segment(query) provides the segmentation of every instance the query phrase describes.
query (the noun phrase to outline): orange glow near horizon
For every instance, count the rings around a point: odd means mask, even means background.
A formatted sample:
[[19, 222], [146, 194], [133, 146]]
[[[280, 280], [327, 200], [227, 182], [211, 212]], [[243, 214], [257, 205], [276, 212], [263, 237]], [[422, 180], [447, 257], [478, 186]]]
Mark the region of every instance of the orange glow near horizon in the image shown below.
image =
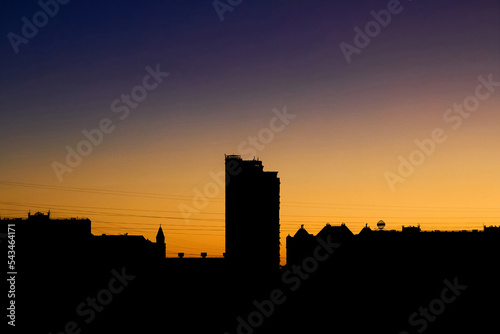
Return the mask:
[[[386, 229], [400, 230], [402, 225], [420, 225], [423, 230], [461, 230], [482, 229], [484, 225], [499, 225], [500, 178], [497, 172], [500, 165], [500, 157], [491, 154], [493, 147], [488, 132], [474, 131], [474, 124], [467, 131], [475, 132], [468, 138], [453, 137], [451, 132], [448, 141], [440, 145], [432, 156], [392, 192], [384, 178], [384, 171], [398, 168], [397, 156], [408, 154], [413, 150], [411, 135], [403, 135], [398, 143], [386, 142], [385, 136], [375, 136], [373, 141], [366, 138], [344, 141], [341, 127], [332, 126], [331, 132], [338, 137], [331, 142], [320, 143], [322, 125], [317, 125], [315, 138], [294, 137], [302, 133], [305, 137], [308, 124], [300, 124], [299, 116], [259, 154], [265, 170], [278, 172], [281, 182], [280, 234], [281, 238], [281, 264], [286, 263], [286, 235], [293, 235], [303, 223], [309, 233], [316, 234], [327, 223], [336, 224], [345, 223], [355, 235], [367, 224], [373, 229], [381, 218], [386, 222]], [[113, 146], [97, 153], [67, 176], [65, 182], [48, 184], [42, 180], [53, 178], [49, 173], [30, 174], [29, 182], [2, 183], [1, 217], [26, 217], [28, 210], [45, 212], [50, 209], [53, 218], [86, 217], [92, 220], [92, 234], [138, 234], [154, 241], [160, 223], [165, 233], [168, 257], [175, 257], [179, 252], [198, 257], [202, 251], [211, 256], [221, 256], [224, 251], [224, 188], [210, 176], [220, 174], [225, 166], [222, 152], [235, 153], [235, 149], [214, 144], [206, 151], [184, 150], [182, 146], [195, 145], [201, 138], [187, 143], [177, 143], [181, 146], [169, 154], [160, 155], [164, 141], [153, 141], [139, 159], [129, 159], [141, 153], [127, 151], [120, 155], [112, 154]], [[16, 172], [11, 171], [11, 180], [26, 180], [27, 170], [21, 169]], [[492, 103], [489, 109], [485, 106], [482, 112], [494, 112]], [[199, 193], [206, 195], [206, 199], [200, 199]], [[249, 133], [258, 132], [258, 127]]]
[[[498, 112], [499, 99], [497, 94], [486, 102], [456, 132], [447, 128], [440, 116], [447, 107], [442, 103], [430, 110], [429, 120], [421, 121], [418, 114], [409, 114], [416, 122], [391, 131], [389, 124], [400, 121], [395, 107], [364, 123], [358, 119], [345, 117], [341, 123], [316, 120], [300, 110], [287, 106], [288, 112], [297, 116], [258, 153], [266, 171], [277, 171], [281, 181], [281, 264], [286, 262], [286, 235], [293, 235], [303, 223], [309, 233], [315, 234], [327, 223], [336, 224], [345, 223], [353, 233], [358, 233], [366, 223], [374, 229], [380, 218], [386, 222], [386, 229], [400, 230], [402, 225], [420, 225], [423, 230], [445, 230], [482, 229], [483, 225], [500, 225], [500, 174], [500, 156], [496, 152], [498, 145], [496, 125], [500, 119]], [[213, 129], [201, 129], [196, 136], [188, 133], [172, 141], [158, 131], [153, 135], [140, 134], [132, 139], [127, 139], [126, 131], [114, 133], [59, 184], [50, 167], [52, 160], [61, 159], [61, 151], [48, 152], [48, 157], [34, 153], [20, 158], [24, 163], [17, 168], [6, 161], [1, 186], [1, 217], [26, 217], [28, 211], [51, 211], [53, 217], [60, 218], [83, 216], [91, 218], [93, 234], [140, 234], [153, 241], [160, 223], [165, 233], [168, 258], [183, 252], [188, 256], [199, 256], [202, 251], [211, 256], [222, 256], [224, 249], [224, 187], [210, 175], [220, 175], [224, 169], [224, 153], [237, 153], [239, 144], [268, 125], [274, 114], [269, 107], [259, 120], [247, 125], [230, 125], [231, 130], [221, 133]], [[383, 175], [386, 171], [396, 172], [399, 164], [398, 155], [406, 157], [416, 148], [413, 140], [426, 138], [437, 126], [446, 129], [447, 141], [436, 145], [435, 151], [402, 183], [398, 183], [393, 193]], [[200, 192], [207, 199], [199, 199]]]
[[[224, 187], [212, 177], [224, 171], [224, 154], [242, 154], [244, 159], [260, 158], [266, 171], [277, 171], [281, 182], [281, 264], [285, 263], [287, 234], [293, 235], [303, 223], [309, 233], [316, 234], [326, 224], [346, 224], [355, 235], [367, 224], [374, 229], [381, 218], [388, 229], [400, 230], [402, 225], [419, 225], [424, 230], [481, 230], [484, 225], [500, 225], [500, 133], [500, 84], [497, 4], [492, 1], [431, 8], [424, 4], [410, 7], [379, 36], [350, 63], [346, 62], [337, 44], [352, 37], [352, 28], [367, 17], [344, 21], [350, 14], [369, 15], [371, 8], [354, 2], [348, 6], [364, 8], [360, 12], [347, 10], [332, 1], [324, 4], [329, 10], [302, 1], [275, 11], [293, 10], [295, 14], [268, 21], [270, 35], [258, 10], [248, 11], [249, 21], [234, 21], [234, 26], [202, 21], [196, 30], [185, 29], [186, 20], [179, 17], [180, 28], [150, 27], [148, 16], [144, 25], [159, 33], [130, 48], [115, 50], [109, 39], [101, 42], [106, 48], [90, 48], [83, 42], [102, 37], [101, 31], [91, 37], [70, 38], [84, 49], [55, 50], [41, 61], [41, 51], [27, 51], [12, 60], [13, 68], [4, 76], [4, 114], [0, 125], [3, 145], [0, 160], [0, 217], [27, 217], [28, 210], [48, 212], [57, 218], [84, 216], [91, 219], [93, 234], [141, 234], [153, 242], [160, 223], [165, 233], [168, 258], [182, 252], [191, 257], [207, 251], [208, 256], [222, 256], [224, 249]], [[143, 82], [145, 67], [157, 64], [170, 73], [123, 121], [110, 107], [113, 100]], [[75, 148], [85, 137], [81, 131], [95, 129], [106, 117], [112, 120], [115, 130], [103, 136], [102, 142], [59, 180], [52, 167], [54, 162], [65, 163], [68, 147]], [[433, 146], [431, 154], [421, 154], [417, 165], [391, 188], [386, 173], [398, 174], [402, 158], [408, 160], [419, 148], [414, 141], [427, 142], [435, 129], [441, 129], [447, 139]], [[474, 111], [452, 122], [446, 119], [447, 111], [479, 93], [483, 96]], [[478, 89], [479, 77], [492, 78], [492, 85]], [[273, 121], [285, 109], [295, 117]], [[35, 76], [32, 66], [43, 63]], [[311, 12], [301, 11], [299, 6], [310, 6]], [[297, 23], [299, 14], [309, 19]], [[42, 37], [28, 46], [35, 48]]]

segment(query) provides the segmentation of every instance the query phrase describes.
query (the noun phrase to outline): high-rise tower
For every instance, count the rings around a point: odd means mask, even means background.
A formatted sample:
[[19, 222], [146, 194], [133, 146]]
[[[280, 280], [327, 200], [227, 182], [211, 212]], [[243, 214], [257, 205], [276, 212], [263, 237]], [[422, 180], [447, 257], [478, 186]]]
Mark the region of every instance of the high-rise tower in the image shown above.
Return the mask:
[[225, 204], [226, 257], [233, 266], [241, 266], [255, 272], [272, 271], [279, 269], [280, 255], [279, 215], [280, 199], [280, 180], [275, 172], [264, 172], [261, 160], [244, 160], [238, 155], [225, 155], [226, 175]]

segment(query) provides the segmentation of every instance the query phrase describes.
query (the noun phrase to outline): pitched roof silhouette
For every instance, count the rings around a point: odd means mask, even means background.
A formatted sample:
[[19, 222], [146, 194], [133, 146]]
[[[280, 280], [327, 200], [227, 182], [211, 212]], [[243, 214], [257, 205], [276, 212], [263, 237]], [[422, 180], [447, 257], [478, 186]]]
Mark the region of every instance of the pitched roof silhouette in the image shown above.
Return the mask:
[[312, 235], [308, 233], [304, 227], [304, 225], [301, 225], [300, 229], [295, 233], [294, 238], [305, 238], [312, 237]]
[[347, 240], [353, 236], [355, 236], [354, 235], [344, 223], [339, 226], [333, 226], [329, 224], [325, 224], [327, 225], [317, 234], [318, 237], [325, 238], [329, 235], [331, 235], [334, 241], [335, 240], [340, 241], [342, 242]]
[[157, 238], [160, 237], [164, 238], [164, 234], [162, 229], [161, 227], [161, 223], [157, 233], [157, 237], [156, 235]]

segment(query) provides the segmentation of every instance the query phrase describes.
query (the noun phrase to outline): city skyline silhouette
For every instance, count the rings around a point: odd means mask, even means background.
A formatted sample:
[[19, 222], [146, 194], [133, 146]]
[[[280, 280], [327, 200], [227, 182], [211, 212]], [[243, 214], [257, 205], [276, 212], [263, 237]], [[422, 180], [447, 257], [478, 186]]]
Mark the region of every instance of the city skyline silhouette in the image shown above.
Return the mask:
[[[364, 1], [346, 5], [321, 0], [317, 5], [299, 2], [282, 5], [266, 2], [232, 5], [221, 14], [212, 1], [205, 4], [125, 1], [121, 6], [71, 3], [55, 5], [47, 0], [55, 14], [28, 36], [34, 17], [42, 22], [45, 10], [36, 3], [13, 3], [2, 13], [4, 32], [20, 36], [16, 54], [9, 37], [4, 39], [3, 78], [4, 106], [0, 121], [3, 146], [0, 184], [2, 195], [1, 217], [24, 217], [28, 210], [48, 212], [59, 218], [78, 216], [92, 217], [94, 229], [106, 234], [140, 234], [153, 241], [159, 224], [170, 218], [171, 240], [177, 251], [193, 257], [204, 251], [210, 256], [221, 256], [224, 251], [224, 168], [219, 154], [240, 154], [245, 159], [262, 158], [270, 170], [280, 170], [287, 182], [281, 206], [282, 233], [294, 233], [303, 222], [313, 234], [319, 232], [325, 222], [348, 224], [355, 234], [367, 224], [385, 220], [389, 229], [420, 224], [424, 230], [481, 229], [483, 225], [499, 225], [497, 157], [494, 153], [497, 145], [499, 59], [497, 1], [465, 4], [444, 0], [428, 5], [415, 2]], [[123, 22], [123, 17], [135, 18], [132, 23]], [[126, 44], [123, 34], [131, 36]]]
[[[140, 235], [97, 235], [92, 233], [92, 221], [87, 218], [52, 219], [51, 213], [29, 212], [27, 218], [2, 218], [2, 226], [16, 251], [8, 274], [10, 311], [15, 306], [10, 323], [15, 328], [23, 330], [34, 328], [51, 333], [107, 332], [111, 330], [136, 331], [154, 331], [162, 328], [167, 321], [171, 327], [191, 332], [203, 330], [212, 333], [266, 333], [296, 330], [318, 332], [334, 324], [339, 332], [388, 331], [398, 330], [402, 333], [441, 332], [445, 330], [487, 330], [495, 321], [496, 310], [488, 305], [486, 294], [492, 299], [500, 295], [496, 265], [500, 251], [500, 226], [483, 226], [483, 230], [459, 231], [422, 231], [420, 226], [403, 226], [401, 231], [385, 229], [386, 223], [380, 220], [374, 230], [367, 225], [357, 234], [353, 234], [346, 224], [334, 225], [327, 223], [317, 235], [309, 234], [302, 224], [295, 234], [286, 236], [287, 265], [279, 266], [280, 231], [279, 226], [280, 182], [277, 172], [265, 172], [260, 160], [244, 160], [238, 155], [225, 155], [226, 231], [226, 251], [222, 257], [208, 258], [205, 251], [198, 257], [185, 257], [181, 251], [177, 257], [166, 257], [169, 236], [159, 225], [154, 243]], [[424, 307], [419, 304], [434, 293], [441, 284], [441, 292]], [[16, 281], [17, 271], [24, 273]], [[332, 303], [320, 302], [331, 298]]]
[[487, 302], [500, 296], [495, 268], [499, 253], [500, 199], [500, 132], [500, 1], [404, 0], [315, 1], [221, 0], [199, 1], [135, 1], [7, 0], [0, 5], [1, 48], [0, 105], [0, 245], [4, 259], [4, 323], [9, 331], [78, 334], [106, 332], [166, 332], [248, 334], [285, 332], [400, 333], [494, 332], [498, 307]]

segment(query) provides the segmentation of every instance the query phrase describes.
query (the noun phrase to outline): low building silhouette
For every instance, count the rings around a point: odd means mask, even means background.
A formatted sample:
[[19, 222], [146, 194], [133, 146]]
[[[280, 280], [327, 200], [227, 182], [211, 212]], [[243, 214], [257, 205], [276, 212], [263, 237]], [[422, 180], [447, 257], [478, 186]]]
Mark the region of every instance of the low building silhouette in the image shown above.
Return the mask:
[[308, 233], [303, 224], [293, 237], [289, 235], [286, 238], [286, 264], [298, 263], [301, 261], [305, 254], [309, 254], [313, 251], [316, 246], [316, 241], [314, 235]]
[[293, 237], [288, 235], [286, 239], [287, 259], [287, 265], [300, 263], [306, 256], [311, 256], [314, 250], [318, 244], [317, 239], [318, 237], [324, 240], [330, 240], [335, 243], [343, 244], [350, 240], [354, 235], [345, 224], [334, 226], [328, 224], [315, 236], [308, 233], [305, 229], [303, 224]]
[[95, 261], [108, 261], [132, 259], [148, 260], [165, 258], [166, 247], [163, 232], [160, 225], [155, 243], [148, 240], [141, 235], [109, 235], [103, 234], [99, 236], [91, 234], [91, 220], [87, 218], [76, 218], [56, 219], [50, 218], [50, 210], [46, 214], [38, 211], [32, 215], [29, 211], [27, 219], [19, 218], [5, 218], [1, 220], [5, 224], [14, 224], [19, 244], [23, 246], [18, 249], [19, 254], [27, 259], [45, 256], [50, 257], [52, 261], [60, 261], [68, 263], [74, 260], [91, 259]]

